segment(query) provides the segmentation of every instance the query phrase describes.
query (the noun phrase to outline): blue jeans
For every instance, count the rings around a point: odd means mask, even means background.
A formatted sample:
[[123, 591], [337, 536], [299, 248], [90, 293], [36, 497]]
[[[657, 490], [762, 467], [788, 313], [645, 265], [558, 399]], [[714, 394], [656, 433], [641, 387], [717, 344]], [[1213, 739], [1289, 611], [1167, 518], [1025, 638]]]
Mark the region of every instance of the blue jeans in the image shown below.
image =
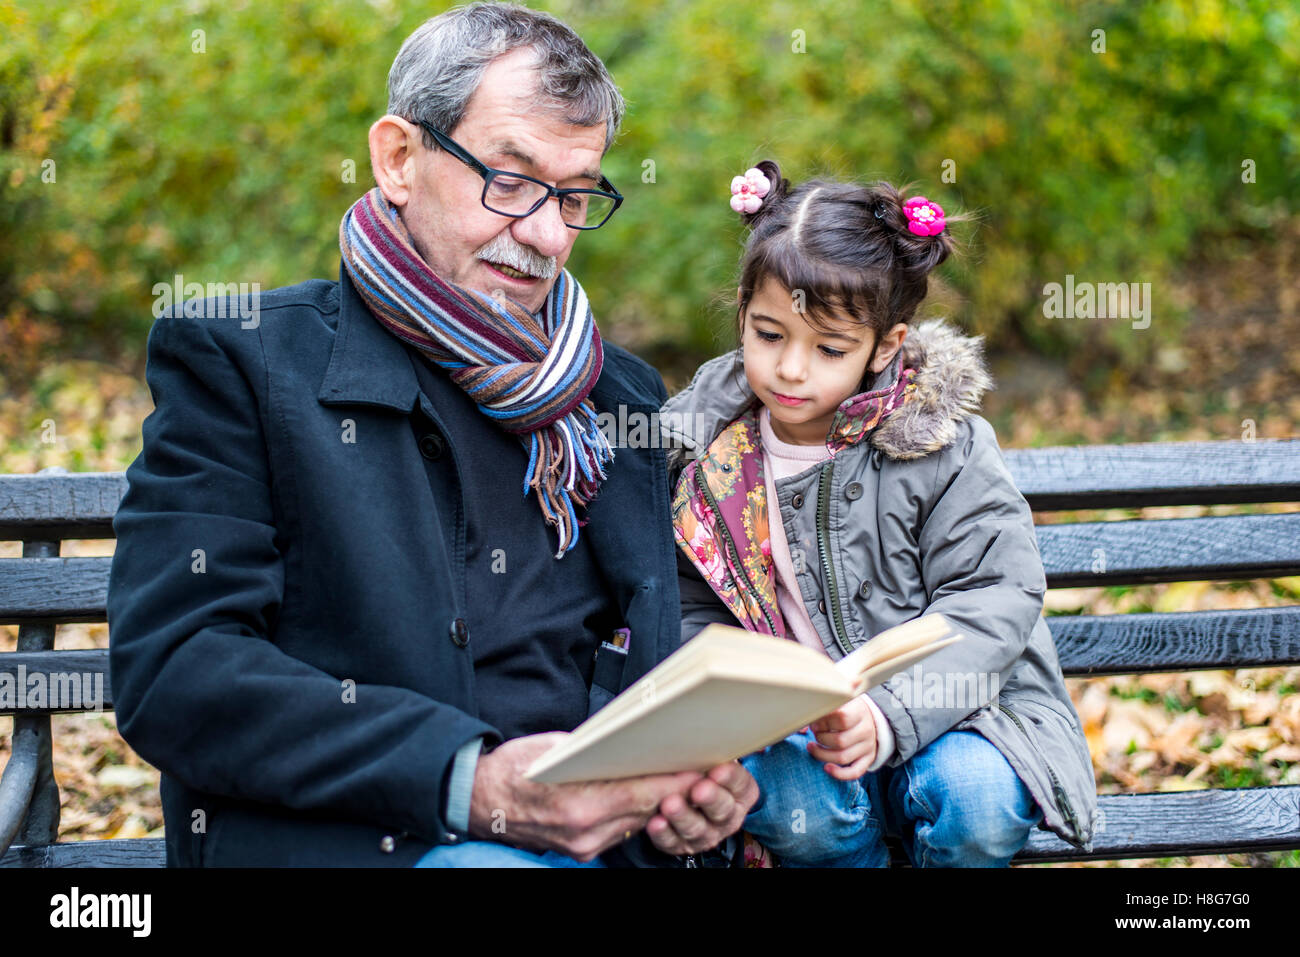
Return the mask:
[[840, 781], [827, 774], [822, 763], [807, 753], [806, 744], [815, 739], [811, 732], [800, 732], [741, 760], [760, 787], [760, 798], [745, 820], [745, 829], [769, 848], [786, 867], [888, 867], [889, 855], [883, 836], [899, 837], [915, 867], [1005, 867], [1027, 842], [1030, 830], [1042, 819], [1041, 810], [1000, 751], [979, 733], [967, 730], [946, 732], [899, 767], [886, 766], [857, 780]]
[[435, 846], [419, 859], [414, 867], [489, 868], [512, 867], [605, 867], [599, 856], [587, 864], [552, 850], [540, 854], [492, 841], [470, 841], [459, 844]]

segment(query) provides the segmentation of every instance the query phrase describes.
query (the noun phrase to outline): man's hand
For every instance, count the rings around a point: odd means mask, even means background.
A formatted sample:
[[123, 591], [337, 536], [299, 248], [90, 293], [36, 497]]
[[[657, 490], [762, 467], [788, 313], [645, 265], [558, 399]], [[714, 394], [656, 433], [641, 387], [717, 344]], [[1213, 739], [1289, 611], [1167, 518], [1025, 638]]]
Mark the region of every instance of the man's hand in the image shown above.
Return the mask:
[[660, 813], [650, 819], [646, 827], [647, 834], [658, 849], [671, 855], [694, 854], [716, 847], [722, 840], [740, 829], [747, 813], [758, 799], [759, 789], [753, 778], [737, 760], [713, 767], [684, 794], [675, 793], [665, 798], [659, 808]]
[[829, 775], [839, 780], [852, 780], [863, 776], [876, 757], [877, 741], [874, 719], [865, 695], [860, 696], [808, 726], [816, 738], [816, 743], [808, 742], [808, 751], [814, 757], [825, 762], [824, 768]]
[[[697, 772], [656, 775], [612, 781], [559, 784], [544, 784], [527, 780], [522, 775], [535, 759], [568, 736], [564, 731], [516, 738], [479, 757], [476, 768], [470, 810], [470, 834], [480, 839], [497, 841], [534, 850], [554, 850], [586, 863], [644, 828], [670, 797], [684, 804], [683, 797], [695, 785], [711, 785], [702, 797], [713, 813], [725, 813], [729, 801], [713, 793], [713, 785]], [[714, 834], [716, 827], [696, 828], [686, 815], [677, 815], [692, 832]], [[758, 793], [755, 783], [745, 774], [754, 795], [745, 806], [751, 806]], [[732, 831], [725, 831], [714, 840], [715, 844]], [[728, 822], [735, 813], [727, 813]]]

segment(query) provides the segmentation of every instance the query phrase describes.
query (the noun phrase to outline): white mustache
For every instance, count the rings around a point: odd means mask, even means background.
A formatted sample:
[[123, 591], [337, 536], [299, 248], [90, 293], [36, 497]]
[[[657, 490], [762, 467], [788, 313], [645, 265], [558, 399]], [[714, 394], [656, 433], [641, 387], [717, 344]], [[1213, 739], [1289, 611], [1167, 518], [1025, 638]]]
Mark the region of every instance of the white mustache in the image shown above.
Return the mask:
[[555, 275], [557, 258], [540, 256], [502, 236], [498, 236], [478, 250], [475, 255], [481, 260], [502, 264], [537, 278], [548, 279]]

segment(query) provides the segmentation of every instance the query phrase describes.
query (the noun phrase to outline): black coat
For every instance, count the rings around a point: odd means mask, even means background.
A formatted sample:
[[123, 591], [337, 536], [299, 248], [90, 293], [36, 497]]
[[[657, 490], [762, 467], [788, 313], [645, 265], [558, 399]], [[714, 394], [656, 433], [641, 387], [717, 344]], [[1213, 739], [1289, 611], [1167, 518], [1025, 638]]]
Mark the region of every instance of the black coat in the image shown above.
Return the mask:
[[[478, 734], [498, 743], [502, 735], [478, 718], [472, 659], [455, 582], [457, 556], [464, 554], [465, 523], [441, 521], [435, 503], [459, 502], [461, 478], [434, 399], [422, 392], [412, 363], [420, 359], [373, 318], [343, 269], [338, 282], [315, 280], [262, 294], [256, 325], [208, 299], [201, 319], [177, 307], [155, 322], [148, 339], [147, 378], [156, 406], [143, 425], [143, 450], [126, 472], [130, 485], [115, 518], [116, 545], [108, 594], [111, 676], [120, 733], [141, 757], [161, 769], [168, 865], [410, 865], [434, 844], [453, 842], [442, 817], [444, 781], [457, 748]], [[672, 651], [680, 640], [679, 596], [664, 454], [655, 442], [620, 447], [582, 527], [634, 638], [618, 689], [624, 688]], [[667, 396], [660, 375], [642, 360], [606, 341], [602, 372], [590, 397], [598, 412], [655, 415]], [[591, 711], [609, 698], [593, 685]], [[627, 850], [648, 846], [642, 835]]]

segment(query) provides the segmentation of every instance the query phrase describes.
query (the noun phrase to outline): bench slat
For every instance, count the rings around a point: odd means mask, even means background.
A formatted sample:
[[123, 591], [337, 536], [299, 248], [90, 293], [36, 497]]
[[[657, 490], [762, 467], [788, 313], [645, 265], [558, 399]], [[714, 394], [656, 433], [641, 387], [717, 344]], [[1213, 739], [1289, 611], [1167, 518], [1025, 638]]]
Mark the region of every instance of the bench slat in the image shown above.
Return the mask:
[[38, 867], [53, 868], [112, 867], [165, 867], [166, 859], [165, 838], [135, 838], [128, 839], [94, 840], [30, 846], [14, 846], [0, 857], [0, 868]]
[[1107, 446], [1082, 446], [1003, 450], [1006, 463], [1018, 487], [1035, 510], [1279, 502], [1300, 501], [1300, 439], [1169, 443], [1141, 443]]
[[0, 540], [54, 540], [80, 538], [113, 538], [112, 520], [128, 484], [123, 472], [35, 475], [0, 475]]
[[[47, 702], [52, 702], [58, 681], [52, 684], [49, 680], [50, 674], [73, 676], [72, 682], [62, 686], [83, 696], [82, 700], [94, 703], [93, 695], [100, 698], [100, 710], [111, 711], [113, 706], [108, 649], [80, 649], [37, 652], [12, 652], [0, 654], [0, 676], [12, 675], [15, 690], [24, 679], [29, 689], [32, 676], [39, 673], [46, 676]], [[88, 705], [84, 707], [32, 707], [30, 701], [24, 701], [23, 713], [79, 713], [96, 709]], [[0, 698], [0, 715], [13, 714], [20, 710], [16, 707], [6, 707], [6, 702]]]
[[47, 619], [63, 622], [104, 622], [106, 618], [106, 603], [112, 557], [86, 557], [82, 558], [24, 558], [0, 559], [0, 624], [12, 624]]
[[1184, 856], [1300, 848], [1300, 785], [1213, 789], [1167, 793], [1100, 795], [1099, 808], [1104, 815], [1089, 852], [1081, 851], [1060, 840], [1054, 833], [1034, 829], [1026, 848], [1012, 860], [1015, 864], [1053, 861]]
[[[1300, 500], [1300, 439], [1277, 440], [1131, 444], [1003, 450], [1007, 465], [1017, 485], [1033, 508], [1040, 510], [1195, 504], [1235, 504]], [[128, 485], [123, 472], [27, 475], [0, 475], [0, 538], [50, 539], [112, 537], [111, 520]]]
[[1185, 612], [1103, 615], [1050, 616], [1047, 620], [1056, 645], [1062, 670], [1068, 676], [1095, 676], [1146, 672], [1249, 668], [1300, 663], [1300, 606]]
[[[1262, 667], [1300, 663], [1300, 605], [1275, 608], [1089, 616], [1054, 616], [1047, 618], [1064, 674], [1073, 677], [1176, 671]], [[19, 664], [25, 668], [25, 675], [59, 673], [102, 677], [102, 710], [113, 709], [107, 649], [79, 650], [0, 654], [0, 673], [19, 677]], [[79, 710], [67, 708], [26, 709], [62, 713]], [[13, 714], [15, 709], [0, 708], [0, 714]]]
[[1039, 525], [1035, 528], [1049, 587], [1065, 587], [1209, 580], [1227, 580], [1281, 577], [1300, 573], [1300, 512], [1173, 519]]
[[[1048, 525], [1035, 526], [1050, 588], [1182, 581], [1263, 578], [1300, 574], [1300, 513]], [[20, 558], [0, 560], [0, 624], [46, 619], [62, 621], [104, 621], [108, 579], [112, 560], [108, 557], [86, 558]]]
[[[1180, 856], [1300, 849], [1300, 785], [1234, 789], [1210, 789], [1187, 792], [1100, 796], [1099, 806], [1104, 815], [1090, 851], [1079, 851], [1047, 831], [1034, 830], [1025, 849], [1014, 860], [1016, 864], [1057, 861]], [[163, 866], [166, 858], [163, 839], [119, 839], [12, 848], [0, 858], [0, 867]]]

